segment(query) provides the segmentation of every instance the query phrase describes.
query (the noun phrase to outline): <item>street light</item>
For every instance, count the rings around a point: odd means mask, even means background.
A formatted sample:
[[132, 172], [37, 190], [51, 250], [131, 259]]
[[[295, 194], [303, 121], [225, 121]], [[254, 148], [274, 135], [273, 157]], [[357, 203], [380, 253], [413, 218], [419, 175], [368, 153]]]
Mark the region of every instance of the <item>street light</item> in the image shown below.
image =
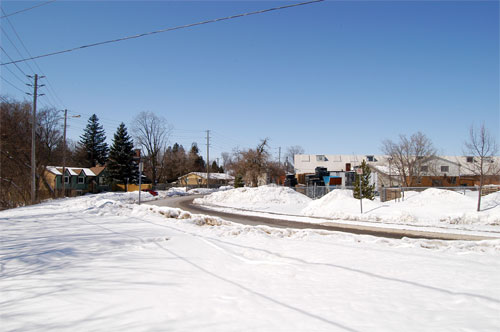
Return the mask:
[[[65, 178], [66, 158], [66, 138], [67, 118], [67, 109], [65, 109], [64, 112], [64, 125], [63, 144], [63, 162], [62, 177], [62, 181], [63, 197], [65, 197]], [[79, 115], [74, 115], [70, 117], [73, 118], [78, 118], [81, 116]]]

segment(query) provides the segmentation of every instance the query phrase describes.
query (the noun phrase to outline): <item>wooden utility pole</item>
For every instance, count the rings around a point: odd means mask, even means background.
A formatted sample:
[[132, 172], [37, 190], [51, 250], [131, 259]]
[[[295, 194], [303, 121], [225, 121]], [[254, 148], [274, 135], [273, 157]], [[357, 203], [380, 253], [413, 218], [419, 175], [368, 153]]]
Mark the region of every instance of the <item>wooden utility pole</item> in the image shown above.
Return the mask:
[[210, 174], [209, 169], [209, 145], [210, 147], [209, 138], [209, 134], [210, 130], [207, 130], [207, 159], [206, 163], [207, 171], [207, 188], [209, 188], [209, 178]]
[[39, 75], [35, 74], [34, 79], [34, 83], [33, 87], [34, 87], [33, 99], [32, 122], [32, 140], [31, 163], [31, 175], [32, 179], [31, 184], [31, 196], [32, 204], [35, 204], [36, 200], [36, 171], [35, 173], [36, 165], [35, 145], [36, 127], [36, 112], [37, 94], [38, 80], [38, 76]]
[[[36, 127], [37, 124], [36, 117], [37, 97], [43, 95], [43, 94], [38, 95], [38, 77], [37, 73], [33, 76], [27, 76], [34, 79], [34, 84], [32, 85], [34, 89], [33, 95], [32, 124], [32, 137], [31, 160], [31, 200], [32, 204], [36, 204], [36, 158], [35, 149]], [[31, 86], [30, 83], [26, 85]], [[45, 85], [40, 85], [41, 87]], [[44, 76], [39, 77], [43, 78]]]
[[[63, 197], [65, 197], [65, 181], [66, 161], [66, 149], [67, 151], [66, 142], [67, 120], [67, 109], [65, 109], [64, 112], [64, 124], [63, 143], [63, 160], [62, 177], [62, 181]], [[79, 115], [73, 115], [72, 118], [78, 118], [81, 116]]]
[[65, 109], [64, 112], [64, 124], [63, 143], [63, 162], [62, 175], [61, 179], [62, 181], [63, 197], [65, 197], [65, 178], [66, 158], [66, 138], [67, 118], [67, 109]]
[[281, 147], [279, 147], [279, 159], [278, 157], [279, 161], [279, 168], [281, 168]]

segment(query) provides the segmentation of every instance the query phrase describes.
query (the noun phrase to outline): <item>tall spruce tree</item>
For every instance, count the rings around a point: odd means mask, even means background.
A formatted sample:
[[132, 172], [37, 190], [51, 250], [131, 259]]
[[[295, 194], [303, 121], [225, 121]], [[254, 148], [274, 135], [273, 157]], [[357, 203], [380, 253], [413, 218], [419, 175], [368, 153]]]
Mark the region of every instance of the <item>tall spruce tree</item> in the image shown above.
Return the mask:
[[[359, 199], [360, 197], [360, 188], [362, 194], [362, 198], [367, 199], [374, 200], [374, 192], [375, 186], [370, 184], [370, 179], [371, 171], [365, 160], [363, 160], [360, 166], [364, 173], [360, 175], [356, 173], [355, 175], [355, 179], [353, 197]], [[360, 186], [360, 178], [361, 176], [361, 188]]]
[[86, 167], [93, 167], [99, 164], [103, 165], [107, 160], [109, 149], [107, 144], [105, 141], [106, 139], [105, 132], [102, 125], [99, 124], [97, 116], [94, 113], [89, 119], [84, 134], [80, 138], [80, 146], [84, 161]]
[[128, 178], [128, 183], [135, 183], [138, 179], [138, 167], [134, 159], [134, 148], [133, 142], [127, 131], [124, 123], [121, 123], [114, 135], [113, 143], [110, 150], [108, 163], [107, 165], [108, 175], [111, 180], [126, 183]]
[[196, 143], [193, 143], [189, 152], [189, 161], [190, 159], [189, 171], [196, 172], [202, 172], [206, 170], [205, 161], [204, 161], [202, 156], [199, 155], [199, 149]]

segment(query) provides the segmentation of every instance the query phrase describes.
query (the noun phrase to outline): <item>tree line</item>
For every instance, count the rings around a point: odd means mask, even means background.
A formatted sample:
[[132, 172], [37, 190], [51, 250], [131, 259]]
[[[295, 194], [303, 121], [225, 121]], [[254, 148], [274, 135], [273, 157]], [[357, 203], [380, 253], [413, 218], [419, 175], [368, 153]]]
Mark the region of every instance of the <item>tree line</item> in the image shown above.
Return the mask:
[[[41, 189], [53, 190], [43, 176], [47, 166], [62, 166], [65, 154], [66, 166], [89, 168], [100, 165], [106, 165], [108, 183], [136, 183], [138, 179], [138, 160], [135, 150], [140, 148], [144, 153], [141, 159], [145, 163], [144, 174], [153, 183], [173, 181], [180, 176], [193, 171], [206, 171], [206, 164], [195, 142], [187, 152], [184, 147], [176, 143], [171, 146], [166, 145], [172, 129], [164, 119], [150, 112], [142, 112], [134, 119], [131, 136], [124, 122], [120, 124], [114, 134], [111, 146], [106, 143], [106, 134], [96, 114], [91, 115], [78, 142], [63, 142], [63, 126], [64, 116], [62, 112], [52, 108], [43, 108], [38, 110], [35, 124], [36, 162], [35, 169], [37, 198]], [[32, 109], [31, 103], [2, 98], [0, 106], [1, 114], [0, 159], [0, 209], [10, 208], [29, 204], [31, 200], [31, 157]], [[209, 168], [211, 172], [223, 172], [223, 168], [214, 163]]]

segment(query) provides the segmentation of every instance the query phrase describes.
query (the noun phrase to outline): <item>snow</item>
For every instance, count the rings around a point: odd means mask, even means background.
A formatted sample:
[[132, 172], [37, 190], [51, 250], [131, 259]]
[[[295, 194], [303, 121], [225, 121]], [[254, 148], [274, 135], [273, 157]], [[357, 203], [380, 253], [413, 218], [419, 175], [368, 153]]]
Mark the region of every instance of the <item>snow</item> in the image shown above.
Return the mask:
[[477, 192], [457, 192], [441, 189], [430, 188], [421, 192], [409, 191], [404, 193], [404, 200], [381, 202], [377, 199], [372, 201], [363, 198], [363, 213], [361, 213], [359, 199], [355, 199], [351, 190], [336, 189], [319, 199], [311, 200], [305, 196], [285, 187], [269, 186], [255, 188], [241, 188], [211, 195], [195, 200], [195, 203], [214, 209], [229, 212], [265, 216], [263, 213], [271, 213], [275, 219], [277, 214], [284, 214], [283, 219], [295, 220], [305, 222], [327, 224], [332, 221], [340, 221], [353, 224], [385, 227], [389, 225], [411, 230], [418, 226], [422, 230], [435, 231], [444, 228], [457, 233], [472, 232], [483, 235], [500, 237], [500, 191], [482, 197], [482, 208], [481, 212], [476, 212], [477, 198]]
[[299, 193], [288, 187], [281, 187], [269, 185], [253, 188], [244, 187], [211, 194], [202, 198], [195, 199], [194, 203], [202, 205], [226, 206], [241, 209], [248, 209], [252, 210], [289, 213], [298, 213], [303, 206], [311, 202], [311, 199], [306, 196]]
[[[1, 330], [44, 331], [62, 330], [81, 331], [97, 330], [110, 331], [232, 331], [239, 330], [282, 331], [498, 331], [500, 327], [500, 285], [497, 277], [500, 270], [500, 240], [478, 241], [395, 240], [324, 231], [283, 229], [238, 225], [210, 216], [194, 215], [178, 209], [135, 204], [139, 193], [110, 193], [55, 200], [33, 206], [0, 211], [1, 252], [0, 303]], [[144, 194], [145, 199], [154, 199], [150, 194]]]

